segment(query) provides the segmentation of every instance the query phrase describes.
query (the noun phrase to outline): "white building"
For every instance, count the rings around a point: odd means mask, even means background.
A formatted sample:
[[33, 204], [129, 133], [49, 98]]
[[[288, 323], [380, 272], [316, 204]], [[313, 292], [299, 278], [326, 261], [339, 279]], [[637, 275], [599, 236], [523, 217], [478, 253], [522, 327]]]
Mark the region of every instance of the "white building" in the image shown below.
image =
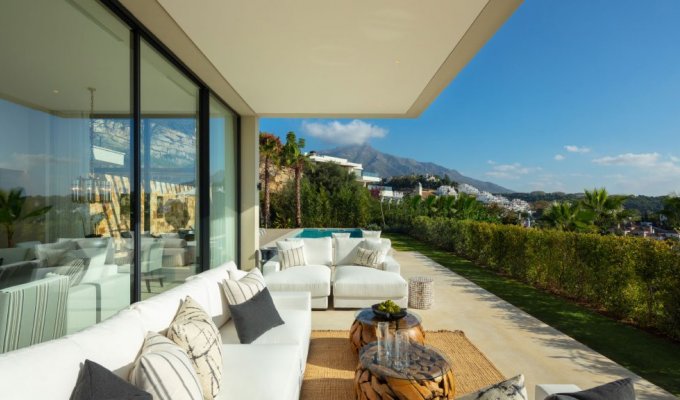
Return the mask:
[[462, 183], [458, 185], [458, 192], [460, 193], [464, 193], [469, 195], [473, 195], [475, 196], [479, 194], [480, 192], [477, 188], [471, 185], [464, 183]]
[[437, 196], [457, 196], [457, 192], [455, 188], [452, 186], [444, 185], [437, 188], [436, 193]]
[[365, 185], [382, 182], [382, 178], [374, 173], [364, 171], [362, 164], [351, 162], [344, 158], [328, 156], [329, 155], [319, 155], [314, 152], [310, 152], [309, 155], [310, 160], [320, 163], [331, 163], [336, 164], [346, 169], [351, 173], [354, 174], [357, 180], [365, 184]]

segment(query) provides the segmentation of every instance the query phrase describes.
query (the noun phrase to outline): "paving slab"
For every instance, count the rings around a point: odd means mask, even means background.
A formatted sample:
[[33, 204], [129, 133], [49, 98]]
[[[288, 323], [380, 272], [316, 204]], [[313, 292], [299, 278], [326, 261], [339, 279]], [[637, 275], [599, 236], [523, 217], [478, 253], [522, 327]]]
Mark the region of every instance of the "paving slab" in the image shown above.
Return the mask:
[[[517, 308], [418, 252], [395, 252], [394, 257], [401, 264], [403, 277], [407, 279], [413, 276], [428, 276], [434, 278], [435, 298], [434, 306], [428, 310], [414, 310], [422, 317], [425, 330], [463, 330], [466, 335], [495, 365], [507, 378], [520, 373], [525, 375], [529, 399], [534, 400], [535, 385], [541, 383], [571, 383], [583, 388], [588, 388], [626, 377], [635, 379], [637, 399], [642, 400], [678, 399], [670, 393], [640, 377], [611, 360]], [[313, 330], [348, 330], [353, 320], [355, 310], [337, 310], [313, 311]]]

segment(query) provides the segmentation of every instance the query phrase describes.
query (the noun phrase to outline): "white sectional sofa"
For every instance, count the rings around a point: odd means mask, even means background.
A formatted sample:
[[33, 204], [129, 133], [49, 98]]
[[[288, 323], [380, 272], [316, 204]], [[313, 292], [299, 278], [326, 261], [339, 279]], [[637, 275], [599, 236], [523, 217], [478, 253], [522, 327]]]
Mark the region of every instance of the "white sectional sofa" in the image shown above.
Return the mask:
[[228, 275], [228, 271], [237, 271], [235, 264], [229, 263], [190, 278], [187, 282], [152, 298], [132, 305], [104, 322], [65, 337], [0, 355], [0, 385], [3, 400], [26, 399], [68, 399], [75, 385], [81, 365], [86, 359], [99, 363], [126, 380], [143, 344], [147, 331], [164, 332], [172, 321], [183, 299], [189, 295], [210, 314], [220, 330], [223, 346], [223, 381], [218, 399], [290, 399], [298, 399], [311, 336], [311, 297], [307, 292], [271, 292], [278, 311], [285, 323], [268, 331], [251, 344], [239, 344], [233, 321], [224, 316], [228, 306], [220, 284]]
[[380, 240], [381, 247], [388, 253], [379, 269], [355, 265], [353, 263], [359, 247], [365, 239], [361, 238], [291, 238], [286, 241], [302, 241], [307, 265], [288, 268], [282, 271], [277, 255], [263, 265], [263, 274], [269, 288], [273, 291], [286, 291], [291, 290], [311, 292], [313, 309], [328, 309], [328, 299], [332, 291], [334, 308], [357, 308], [368, 307], [375, 303], [390, 299], [404, 308], [408, 302], [408, 283], [400, 276], [400, 266], [389, 253], [392, 242], [388, 239], [367, 239], [371, 240]]

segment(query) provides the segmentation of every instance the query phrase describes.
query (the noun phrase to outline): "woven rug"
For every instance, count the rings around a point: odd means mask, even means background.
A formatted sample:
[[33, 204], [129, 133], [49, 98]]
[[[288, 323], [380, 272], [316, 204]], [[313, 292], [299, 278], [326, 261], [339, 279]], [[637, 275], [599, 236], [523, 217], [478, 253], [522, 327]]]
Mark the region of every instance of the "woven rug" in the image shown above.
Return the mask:
[[[309, 354], [300, 399], [305, 400], [319, 399], [332, 400], [355, 400], [355, 395], [353, 383], [355, 369], [359, 359], [350, 348], [348, 331], [313, 331]], [[438, 349], [447, 356], [452, 365], [456, 381], [456, 397], [475, 391], [483, 387], [502, 381], [504, 377], [488, 359], [469, 341], [461, 331], [439, 331], [437, 332], [426, 332], [426, 343]]]

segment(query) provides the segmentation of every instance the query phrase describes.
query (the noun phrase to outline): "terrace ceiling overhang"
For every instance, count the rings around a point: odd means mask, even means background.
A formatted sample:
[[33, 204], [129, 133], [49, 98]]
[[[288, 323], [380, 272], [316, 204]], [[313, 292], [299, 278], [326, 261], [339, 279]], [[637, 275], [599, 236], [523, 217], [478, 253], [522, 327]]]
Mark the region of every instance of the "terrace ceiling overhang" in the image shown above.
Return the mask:
[[121, 0], [122, 4], [190, 68], [240, 114], [270, 117], [417, 117], [455, 77], [519, 6], [522, 0], [354, 0], [332, 1], [306, 0], [203, 0], [199, 1], [173, 0]]

